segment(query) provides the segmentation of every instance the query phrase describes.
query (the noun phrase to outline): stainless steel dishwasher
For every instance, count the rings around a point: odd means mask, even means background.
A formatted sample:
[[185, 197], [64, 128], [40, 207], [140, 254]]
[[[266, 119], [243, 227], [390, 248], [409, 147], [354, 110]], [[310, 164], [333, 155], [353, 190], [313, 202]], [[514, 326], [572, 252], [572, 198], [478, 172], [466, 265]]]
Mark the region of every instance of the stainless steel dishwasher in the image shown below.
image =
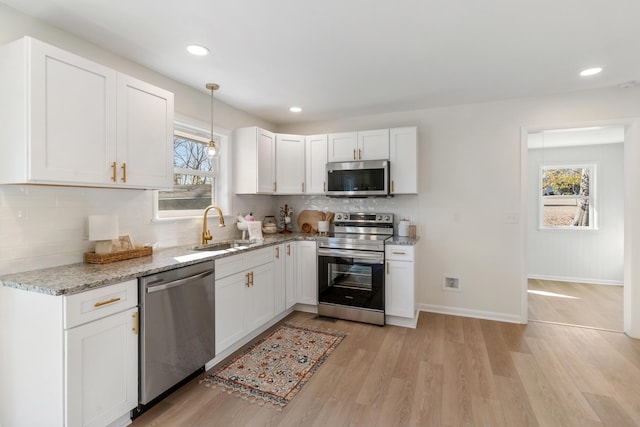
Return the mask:
[[140, 404], [145, 405], [201, 368], [215, 356], [215, 298], [214, 261], [208, 261], [139, 278], [141, 331], [140, 340]]

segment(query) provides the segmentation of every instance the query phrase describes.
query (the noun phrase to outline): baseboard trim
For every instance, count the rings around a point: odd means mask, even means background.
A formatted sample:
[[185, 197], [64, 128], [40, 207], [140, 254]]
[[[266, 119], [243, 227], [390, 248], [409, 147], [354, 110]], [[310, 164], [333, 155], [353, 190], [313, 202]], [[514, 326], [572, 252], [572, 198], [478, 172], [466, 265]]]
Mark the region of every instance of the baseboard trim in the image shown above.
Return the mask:
[[387, 315], [385, 317], [385, 324], [390, 325], [403, 327], [415, 329], [417, 328], [417, 324], [420, 311], [416, 311], [413, 318], [407, 318], [395, 316]]
[[528, 279], [539, 280], [544, 280], [565, 282], [582, 283], [589, 284], [606, 285], [623, 286], [623, 281], [583, 278], [564, 277], [558, 276], [534, 275], [527, 275]]
[[503, 322], [520, 324], [527, 323], [518, 315], [484, 311], [460, 308], [456, 307], [435, 305], [431, 304], [418, 304], [418, 309], [422, 311], [441, 314], [482, 319], [487, 320], [491, 320]]

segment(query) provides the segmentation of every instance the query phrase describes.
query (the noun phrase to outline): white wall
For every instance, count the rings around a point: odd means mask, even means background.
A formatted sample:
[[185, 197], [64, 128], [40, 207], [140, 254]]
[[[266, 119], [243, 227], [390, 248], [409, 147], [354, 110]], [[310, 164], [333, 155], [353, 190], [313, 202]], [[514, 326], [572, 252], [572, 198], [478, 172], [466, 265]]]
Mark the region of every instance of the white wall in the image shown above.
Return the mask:
[[[620, 143], [557, 148], [533, 149], [528, 150], [528, 273], [529, 277], [579, 282], [609, 284], [622, 284], [624, 276], [624, 184], [623, 159], [624, 145]], [[541, 165], [581, 164], [579, 163], [596, 163], [595, 194], [595, 206], [598, 212], [598, 229], [589, 231], [539, 229], [539, 174]]]
[[[523, 322], [526, 318], [526, 299], [521, 298], [526, 269], [526, 209], [522, 208], [521, 173], [521, 155], [526, 158], [526, 149], [521, 151], [521, 136], [524, 129], [558, 128], [609, 120], [626, 122], [628, 117], [640, 117], [640, 88], [616, 89], [563, 95], [510, 100], [490, 103], [458, 106], [346, 118], [342, 120], [281, 126], [277, 132], [309, 134], [399, 126], [417, 125], [419, 141], [419, 176], [420, 184], [418, 228], [421, 239], [419, 243], [420, 257], [417, 274], [417, 299], [423, 309]], [[445, 273], [460, 277], [462, 292], [449, 292], [441, 290]], [[640, 193], [640, 186], [634, 186], [632, 192]], [[640, 320], [634, 324], [640, 334]]]

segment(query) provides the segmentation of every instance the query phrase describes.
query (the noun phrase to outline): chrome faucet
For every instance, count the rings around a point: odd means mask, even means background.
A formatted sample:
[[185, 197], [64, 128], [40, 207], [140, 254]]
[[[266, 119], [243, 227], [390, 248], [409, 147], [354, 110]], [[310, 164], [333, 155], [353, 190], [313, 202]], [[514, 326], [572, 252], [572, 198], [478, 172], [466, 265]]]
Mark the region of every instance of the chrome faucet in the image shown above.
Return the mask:
[[225, 225], [222, 210], [218, 207], [213, 205], [209, 205], [204, 211], [203, 220], [202, 244], [207, 244], [208, 241], [212, 240], [212, 236], [210, 232], [207, 228], [207, 217], [209, 210], [214, 209], [218, 212], [220, 222], [219, 226], [224, 227]]

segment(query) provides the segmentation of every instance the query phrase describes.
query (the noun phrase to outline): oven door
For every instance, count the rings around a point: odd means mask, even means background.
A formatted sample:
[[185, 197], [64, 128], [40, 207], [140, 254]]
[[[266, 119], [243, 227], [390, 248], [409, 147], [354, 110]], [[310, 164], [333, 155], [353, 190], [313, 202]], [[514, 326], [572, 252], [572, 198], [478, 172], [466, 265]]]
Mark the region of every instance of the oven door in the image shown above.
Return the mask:
[[384, 312], [384, 253], [380, 252], [319, 248], [318, 253], [318, 299], [320, 304], [326, 304], [378, 311]]

